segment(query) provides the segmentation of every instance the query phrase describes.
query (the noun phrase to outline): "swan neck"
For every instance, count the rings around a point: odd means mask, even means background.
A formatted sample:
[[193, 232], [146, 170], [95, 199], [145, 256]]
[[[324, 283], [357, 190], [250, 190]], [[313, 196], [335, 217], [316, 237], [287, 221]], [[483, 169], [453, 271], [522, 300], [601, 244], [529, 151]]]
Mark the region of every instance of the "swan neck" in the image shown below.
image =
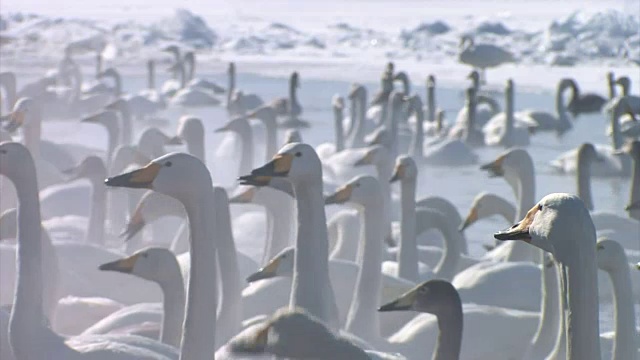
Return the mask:
[[269, 213], [272, 220], [272, 229], [270, 241], [267, 253], [269, 257], [266, 261], [272, 258], [289, 245], [291, 237], [292, 228], [291, 219], [293, 218], [294, 202], [290, 196], [282, 194], [275, 190], [268, 189], [264, 189], [260, 191], [268, 191], [268, 201], [265, 202], [267, 212]]
[[428, 116], [428, 121], [431, 122], [436, 121], [436, 106], [435, 91], [435, 87], [433, 86], [428, 86], [427, 89], [427, 94]]
[[416, 158], [421, 158], [423, 155], [424, 133], [423, 127], [424, 117], [424, 112], [421, 105], [414, 107], [416, 118], [416, 126], [412, 141], [412, 156]]
[[438, 263], [435, 267], [433, 271], [437, 276], [438, 278], [452, 280], [456, 273], [458, 263], [462, 249], [462, 245], [463, 241], [461, 233], [457, 230], [456, 225], [452, 223], [451, 219], [445, 216], [436, 216], [435, 221], [436, 228], [442, 233], [444, 240], [442, 250], [442, 256]]
[[216, 193], [216, 209], [215, 213], [216, 217], [217, 250], [218, 270], [220, 275], [222, 296], [217, 328], [216, 341], [219, 345], [224, 344], [234, 335], [240, 331], [242, 317], [242, 313], [240, 305], [242, 301], [240, 275], [238, 267], [237, 253], [232, 232], [230, 211], [229, 210], [228, 198], [224, 189], [220, 188], [214, 190]]
[[[343, 126], [342, 121], [343, 123], [343, 109], [338, 107], [334, 107], [334, 120], [335, 142], [336, 152], [344, 150], [344, 143]], [[355, 117], [351, 117], [351, 122], [355, 121]], [[350, 111], [354, 114], [353, 110]]]
[[628, 261], [625, 256], [617, 265], [620, 265], [608, 272], [612, 282], [613, 287], [615, 330], [615, 337], [613, 351], [613, 360], [632, 359], [637, 355], [636, 328], [634, 312], [633, 295], [632, 291], [633, 287], [631, 281], [629, 270]]
[[190, 235], [190, 244], [191, 248], [190, 255], [191, 264], [187, 295], [187, 304], [185, 310], [180, 360], [200, 360], [204, 354], [212, 354], [204, 356], [213, 356], [216, 350], [215, 345], [216, 316], [217, 306], [217, 286], [216, 281], [211, 279], [217, 279], [217, 272], [215, 259], [216, 247], [212, 235], [216, 233], [215, 225], [210, 216], [215, 216], [215, 204], [213, 198], [213, 188], [209, 185], [202, 191], [198, 191], [196, 196], [181, 200], [184, 206], [188, 216]]
[[42, 113], [38, 106], [36, 106], [32, 115], [31, 122], [25, 124], [24, 129], [24, 145], [28, 148], [32, 155], [35, 163], [38, 163], [41, 157], [40, 147], [41, 139]]
[[163, 294], [163, 312], [162, 325], [160, 337], [162, 343], [170, 345], [179, 348], [182, 335], [182, 326], [184, 319], [185, 305], [185, 288], [179, 265], [174, 257], [170, 264], [172, 271], [166, 271], [164, 277], [157, 279]]
[[463, 320], [462, 307], [459, 297], [456, 301], [452, 301], [456, 305], [450, 306], [452, 310], [445, 312], [447, 313], [437, 315], [439, 330], [439, 332], [436, 344], [432, 358], [434, 360], [440, 360], [459, 359], [460, 355], [463, 327]]
[[156, 88], [155, 79], [155, 67], [154, 63], [150, 63], [148, 66], [148, 88], [149, 90], [153, 90]]
[[[636, 202], [640, 201], [640, 159], [634, 157], [633, 162], [633, 170], [632, 179], [631, 183], [630, 200], [629, 204], [632, 204]], [[630, 215], [633, 218], [640, 221], [640, 210], [631, 210]]]
[[266, 121], [262, 120], [265, 126], [266, 134], [265, 161], [266, 162], [270, 161], [273, 156], [277, 153], [277, 124], [276, 119], [274, 115], [267, 115], [270, 117]]
[[578, 155], [577, 172], [577, 193], [580, 198], [584, 203], [588, 210], [593, 210], [594, 208], [591, 187], [590, 166], [589, 159], [586, 158], [579, 153]]
[[380, 327], [377, 309], [379, 305], [378, 297], [381, 285], [381, 276], [380, 268], [382, 261], [382, 248], [386, 232], [384, 223], [379, 220], [383, 217], [383, 199], [381, 194], [378, 190], [376, 194], [372, 194], [366, 205], [361, 207], [360, 211], [363, 225], [360, 229], [360, 236], [359, 247], [364, 250], [359, 252], [357, 261], [360, 269], [356, 281], [356, 293], [351, 303], [345, 328], [349, 332], [369, 342], [376, 343], [380, 340]]
[[230, 70], [228, 76], [228, 81], [227, 102], [227, 108], [228, 110], [232, 102], [232, 98], [234, 94], [235, 90], [235, 70]]
[[254, 153], [253, 138], [252, 130], [249, 124], [247, 123], [238, 134], [240, 138], [242, 149], [241, 153], [241, 157], [239, 167], [239, 174], [246, 174], [250, 173], [253, 167], [253, 157]]
[[18, 225], [17, 238], [17, 275], [14, 301], [9, 324], [9, 341], [17, 359], [36, 359], [45, 358], [37, 346], [33, 346], [44, 330], [43, 293], [41, 221], [36, 172], [33, 161], [29, 161], [23, 165], [30, 168], [22, 173], [28, 175], [14, 182], [17, 194], [17, 221]]
[[130, 145], [132, 142], [132, 124], [131, 113], [127, 103], [121, 109], [120, 113], [122, 122], [122, 127], [121, 131], [122, 139], [122, 145]]
[[403, 179], [401, 182], [400, 192], [401, 206], [401, 234], [399, 246], [398, 272], [398, 276], [411, 281], [418, 281], [418, 262], [417, 251], [416, 228], [416, 206], [415, 202], [416, 186], [415, 179]]
[[514, 223], [520, 220], [516, 218], [516, 208], [512, 204], [505, 200], [501, 198], [497, 198], [496, 201], [492, 202], [495, 213], [503, 217], [507, 223]]
[[105, 229], [106, 195], [106, 188], [103, 184], [103, 179], [106, 179], [106, 170], [103, 165], [98, 173], [91, 175], [92, 193], [92, 203], [87, 232], [87, 237], [86, 242], [102, 246], [105, 245], [104, 237]]
[[290, 302], [290, 308], [301, 307], [331, 327], [337, 327], [337, 313], [333, 313], [333, 308], [335, 301], [329, 278], [328, 263], [328, 239], [326, 227], [326, 217], [324, 209], [324, 199], [322, 193], [322, 177], [310, 177], [303, 180], [293, 182], [295, 196], [298, 213], [298, 231], [296, 241], [296, 248]]
[[597, 268], [595, 264], [595, 238], [591, 239], [575, 239], [582, 242], [571, 247], [572, 251], [571, 256], [566, 256], [559, 264], [560, 278], [562, 286], [562, 295], [565, 322], [565, 331], [567, 342], [567, 359], [600, 360], [598, 296], [597, 280]]

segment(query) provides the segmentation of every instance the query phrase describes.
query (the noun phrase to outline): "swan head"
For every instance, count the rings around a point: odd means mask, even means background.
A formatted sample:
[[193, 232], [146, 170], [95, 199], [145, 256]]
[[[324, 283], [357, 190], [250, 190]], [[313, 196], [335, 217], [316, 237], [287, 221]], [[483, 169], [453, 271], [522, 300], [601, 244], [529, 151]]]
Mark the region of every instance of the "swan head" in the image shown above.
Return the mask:
[[360, 166], [373, 165], [377, 164], [385, 154], [387, 150], [384, 146], [380, 145], [373, 145], [368, 148], [363, 156], [357, 160], [353, 165], [357, 167]]
[[294, 247], [287, 247], [271, 259], [266, 265], [247, 277], [246, 282], [251, 283], [260, 280], [284, 276], [292, 276], [294, 267], [295, 249]]
[[482, 192], [475, 197], [472, 203], [472, 205], [465, 219], [458, 229], [462, 232], [479, 220], [488, 217], [495, 215], [495, 212], [490, 204], [496, 201], [497, 196], [493, 194], [486, 192]]
[[634, 140], [624, 144], [621, 148], [617, 150], [614, 154], [619, 155], [625, 154], [630, 156], [635, 159], [633, 160], [639, 161], [640, 159], [640, 141], [638, 140]]
[[435, 88], [436, 84], [436, 81], [435, 76], [430, 74], [427, 78], [427, 87], [431, 88]]
[[380, 185], [377, 179], [368, 175], [360, 175], [362, 176], [357, 176], [341, 187], [337, 189], [334, 193], [325, 197], [325, 205], [334, 204], [343, 204], [348, 202], [354, 204], [362, 206], [366, 206], [371, 203], [373, 196], [371, 195], [381, 192]]
[[118, 124], [119, 118], [117, 113], [113, 110], [104, 110], [102, 111], [82, 119], [81, 122], [84, 123], [99, 124], [106, 127], [106, 128], [114, 131], [118, 128]]
[[416, 164], [412, 157], [408, 155], [400, 155], [396, 160], [392, 176], [389, 182], [404, 181], [413, 179], [415, 182], [418, 172]]
[[[274, 108], [270, 106], [261, 106], [246, 115], [247, 118], [255, 118], [264, 121], [273, 120], [274, 122], [277, 116]], [[242, 97], [242, 93], [241, 90], [239, 93], [240, 93]]]
[[213, 187], [210, 174], [208, 170], [201, 160], [190, 154], [174, 152], [160, 157], [153, 160], [144, 167], [139, 169], [106, 179], [105, 184], [112, 187], [141, 188], [150, 189], [177, 199], [182, 202], [192, 200], [199, 200], [203, 195], [201, 190]]
[[174, 269], [166, 266], [167, 263], [175, 262], [175, 256], [169, 249], [163, 248], [150, 247], [136, 251], [133, 255], [100, 265], [98, 270], [105, 271], [111, 271], [129, 274], [151, 281], [156, 281], [167, 277], [171, 278], [172, 273], [166, 274]]
[[284, 144], [297, 143], [303, 142], [302, 141], [302, 137], [300, 133], [297, 129], [289, 129], [285, 132], [284, 139]]
[[138, 146], [139, 150], [143, 152], [152, 156], [159, 156], [164, 153], [164, 146], [169, 145], [177, 145], [178, 141], [182, 141], [178, 138], [172, 137], [155, 127], [149, 127], [144, 129], [138, 141]]
[[121, 98], [112, 102], [106, 106], [104, 107], [109, 110], [113, 110], [119, 112], [124, 112], [128, 110], [129, 109], [129, 105], [127, 101], [127, 100]]
[[183, 208], [177, 204], [175, 199], [160, 193], [153, 191], [148, 191], [141, 197], [128, 221], [120, 235], [127, 241], [134, 237], [147, 223], [151, 223], [165, 216], [173, 216], [180, 217], [184, 216]]
[[230, 132], [241, 134], [245, 133], [250, 126], [246, 117], [242, 116], [243, 117], [237, 117], [229, 121], [221, 127], [213, 131], [217, 133]]
[[515, 149], [508, 150], [499, 156], [492, 162], [483, 165], [479, 168], [488, 172], [489, 177], [504, 177], [507, 182], [511, 184], [520, 176], [520, 172], [526, 168], [533, 169], [533, 163], [531, 158], [527, 151], [523, 149], [517, 148]]
[[202, 141], [203, 136], [204, 132], [204, 127], [201, 119], [196, 117], [187, 115], [180, 118], [178, 122], [177, 135], [171, 138], [169, 142], [170, 145], [181, 145], [183, 140], [189, 142], [196, 140]]
[[468, 79], [472, 80], [474, 84], [477, 83], [479, 83], [480, 79], [480, 76], [478, 71], [476, 70], [472, 70], [467, 76]]
[[290, 79], [290, 83], [293, 88], [299, 88], [300, 86], [299, 77], [299, 73], [296, 71], [294, 71], [291, 75]]
[[628, 260], [624, 249], [617, 241], [604, 238], [598, 240], [596, 249], [598, 268], [605, 271], [610, 272], [618, 271], [621, 267], [628, 266]]
[[21, 179], [32, 177], [35, 181], [35, 167], [31, 153], [24, 145], [16, 142], [5, 142], [0, 144], [0, 174], [5, 176], [15, 183]]
[[618, 77], [615, 81], [615, 84], [620, 86], [622, 89], [622, 93], [624, 94], [628, 94], [630, 88], [631, 82], [629, 77], [627, 76], [620, 76], [622, 77]]
[[174, 55], [175, 58], [179, 58], [180, 54], [180, 48], [176, 45], [170, 45], [165, 47], [161, 50], [164, 52], [170, 53], [170, 54]]
[[2, 120], [7, 122], [3, 129], [9, 132], [14, 132], [20, 127], [24, 126], [34, 121], [34, 117], [38, 116], [39, 112], [36, 101], [31, 98], [23, 97], [16, 101], [12, 110], [9, 114], [5, 115]]
[[461, 299], [455, 287], [449, 282], [445, 280], [429, 280], [418, 285], [396, 299], [382, 306], [377, 310], [381, 312], [396, 311], [403, 311], [412, 310], [436, 315], [451, 313], [452, 309], [457, 309], [461, 312]]
[[510, 240], [520, 240], [528, 243], [552, 254], [557, 261], [564, 262], [562, 257], [575, 251], [568, 245], [572, 241], [585, 241], [590, 238], [595, 238], [595, 228], [591, 219], [589, 212], [580, 198], [574, 195], [562, 193], [554, 193], [546, 196], [528, 211], [524, 219], [507, 229], [494, 234], [495, 239], [503, 241]]
[[106, 173], [106, 167], [103, 160], [99, 157], [92, 155], [86, 157], [81, 163], [72, 168], [61, 171], [67, 176], [67, 181], [72, 181], [83, 178], [88, 178], [90, 179], [96, 176], [103, 177]]
[[264, 177], [279, 177], [286, 178], [294, 183], [298, 182], [319, 181], [322, 177], [322, 169], [320, 160], [316, 152], [310, 145], [303, 143], [290, 143], [280, 149], [270, 162], [259, 168], [252, 170], [251, 174], [239, 178], [242, 184], [249, 184], [257, 178]]
[[[343, 97], [338, 94], [335, 94], [332, 98], [332, 106], [334, 110], [343, 110], [345, 107], [345, 102]], [[349, 97], [351, 100], [353, 91], [349, 94]]]

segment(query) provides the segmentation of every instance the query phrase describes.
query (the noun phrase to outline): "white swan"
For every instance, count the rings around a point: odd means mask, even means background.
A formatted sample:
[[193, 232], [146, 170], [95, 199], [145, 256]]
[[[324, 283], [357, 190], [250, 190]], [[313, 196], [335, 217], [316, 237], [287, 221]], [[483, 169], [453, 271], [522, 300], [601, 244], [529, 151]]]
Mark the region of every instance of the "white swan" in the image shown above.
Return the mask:
[[320, 161], [316, 153], [310, 145], [299, 143], [293, 143], [284, 146], [274, 157], [272, 161], [261, 167], [253, 170], [250, 175], [242, 176], [239, 180], [250, 181], [260, 176], [273, 177], [285, 177], [291, 182], [294, 189], [298, 214], [298, 231], [296, 241], [296, 258], [291, 290], [290, 307], [300, 306], [326, 323], [332, 328], [338, 328], [338, 316], [334, 293], [329, 279], [328, 262], [328, 241], [322, 193], [322, 169]]
[[187, 75], [185, 72], [185, 60], [182, 59], [171, 67], [178, 73], [181, 86], [171, 97], [169, 103], [174, 106], [187, 107], [211, 107], [220, 105], [221, 101], [213, 96], [213, 94], [208, 90], [195, 86], [187, 86]]
[[631, 180], [632, 182], [630, 192], [630, 197], [629, 204], [626, 209], [630, 217], [639, 221], [640, 221], [640, 200], [640, 141], [636, 140], [626, 145], [622, 150], [626, 152], [632, 157], [634, 163], [633, 168], [633, 174]]
[[[631, 160], [625, 155], [620, 156], [615, 154], [623, 145], [619, 121], [620, 117], [627, 108], [626, 98], [622, 97], [614, 99], [613, 105], [609, 115], [612, 131], [611, 138], [612, 142], [611, 146], [596, 144], [595, 147], [599, 157], [602, 161], [593, 164], [591, 171], [592, 176], [600, 177], [623, 176], [629, 176], [631, 171]], [[572, 174], [577, 171], [578, 163], [578, 149], [576, 148], [562, 154], [550, 163], [551, 167], [558, 172], [566, 174]]]
[[517, 121], [514, 112], [514, 84], [512, 78], [507, 81], [505, 92], [505, 111], [494, 116], [486, 123], [482, 129], [484, 136], [486, 145], [491, 146], [502, 146], [506, 147], [519, 146], [529, 146], [529, 127], [536, 125]]
[[194, 156], [182, 153], [171, 153], [156, 159], [143, 168], [108, 179], [104, 183], [109, 186], [152, 189], [179, 200], [183, 205], [188, 215], [189, 221], [191, 249], [190, 253], [191, 261], [190, 275], [187, 289], [187, 301], [181, 347], [181, 359], [199, 359], [203, 356], [207, 357], [215, 355], [216, 316], [217, 302], [217, 270], [214, 262], [209, 261], [216, 253], [216, 241], [212, 238], [216, 231], [216, 223], [207, 219], [215, 209], [214, 191], [210, 174], [205, 165]]
[[630, 90], [631, 86], [631, 79], [627, 76], [622, 76], [616, 79], [616, 84], [622, 87], [622, 96], [626, 97], [630, 108], [631, 108], [632, 112], [636, 114], [640, 114], [640, 97], [636, 95], [632, 95]]
[[[2, 143], [0, 147], [0, 173], [11, 179], [18, 191], [18, 257], [17, 266], [19, 275], [16, 287], [16, 295], [10, 318], [8, 335], [12, 350], [17, 359], [42, 359], [46, 358], [85, 359], [177, 359], [177, 353], [172, 349], [159, 343], [136, 337], [77, 337], [64, 339], [45, 326], [43, 321], [42, 298], [43, 279], [41, 262], [42, 252], [40, 236], [41, 232], [37, 194], [38, 187], [34, 162], [26, 148], [16, 143]], [[34, 342], [40, 345], [34, 347]]]
[[285, 120], [281, 121], [280, 125], [287, 128], [294, 127], [309, 127], [309, 124], [305, 121], [300, 119], [299, 116], [303, 113], [303, 109], [298, 101], [297, 94], [297, 90], [300, 86], [299, 75], [298, 71], [294, 71], [289, 78], [288, 97], [279, 98], [272, 101], [270, 105], [276, 112], [279, 117], [286, 117]]
[[486, 81], [486, 77], [485, 73], [486, 69], [496, 67], [508, 63], [512, 63], [516, 61], [512, 53], [495, 45], [489, 44], [476, 44], [470, 35], [466, 35], [461, 38], [460, 45], [461, 50], [458, 56], [458, 61], [476, 68], [480, 69], [483, 81]]
[[555, 115], [545, 111], [529, 110], [523, 110], [516, 113], [513, 115], [520, 121], [526, 123], [530, 123], [529, 128], [532, 132], [547, 131], [555, 131], [558, 137], [563, 135], [573, 127], [567, 113], [567, 107], [564, 103], [564, 99], [563, 95], [566, 88], [571, 88], [573, 83], [571, 79], [562, 79], [557, 86], [555, 102], [556, 111]]
[[236, 68], [234, 62], [230, 62], [228, 68], [227, 73], [229, 82], [227, 92], [227, 102], [226, 107], [230, 117], [241, 116], [252, 110], [264, 105], [264, 101], [256, 94], [249, 93], [236, 89]]
[[567, 359], [572, 360], [581, 359], [585, 360], [600, 359], [600, 350], [598, 312], [598, 300], [596, 250], [596, 232], [588, 211], [581, 200], [576, 196], [557, 193], [546, 196], [529, 210], [523, 220], [507, 230], [495, 233], [494, 237], [499, 240], [520, 240], [552, 254], [557, 263], [560, 280], [565, 329], [567, 340]]
[[196, 62], [195, 53], [192, 51], [187, 51], [183, 56], [183, 60], [188, 67], [186, 77], [188, 82], [187, 87], [203, 88], [215, 94], [222, 94], [226, 91], [224, 88], [214, 82], [201, 78], [194, 78], [196, 66]]

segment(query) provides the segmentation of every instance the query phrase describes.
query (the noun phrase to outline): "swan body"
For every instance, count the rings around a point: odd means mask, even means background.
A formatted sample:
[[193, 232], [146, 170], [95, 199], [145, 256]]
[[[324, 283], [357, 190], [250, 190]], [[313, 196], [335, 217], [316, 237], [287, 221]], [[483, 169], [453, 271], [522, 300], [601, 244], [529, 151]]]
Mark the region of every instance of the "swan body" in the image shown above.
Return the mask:
[[507, 147], [518, 146], [529, 146], [529, 128], [532, 124], [517, 121], [514, 111], [513, 99], [514, 95], [513, 80], [508, 80], [505, 92], [505, 111], [494, 116], [483, 126], [482, 131], [484, 134], [485, 144], [489, 146], [503, 146]]

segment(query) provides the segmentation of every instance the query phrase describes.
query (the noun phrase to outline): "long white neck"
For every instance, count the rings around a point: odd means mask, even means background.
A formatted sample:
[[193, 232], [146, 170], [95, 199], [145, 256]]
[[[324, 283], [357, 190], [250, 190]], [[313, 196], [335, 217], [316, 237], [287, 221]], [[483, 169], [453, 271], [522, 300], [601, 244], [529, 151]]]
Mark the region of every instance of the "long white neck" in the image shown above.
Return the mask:
[[428, 122], [432, 122], [436, 121], [436, 110], [435, 89], [435, 85], [433, 85], [430, 81], [427, 87], [427, 98], [428, 118]]
[[105, 243], [104, 237], [105, 229], [106, 197], [107, 192], [103, 182], [106, 177], [106, 170], [103, 164], [96, 173], [92, 174], [89, 179], [92, 185], [92, 204], [87, 233], [86, 242], [103, 246]]
[[120, 112], [122, 128], [121, 126], [121, 134], [122, 138], [121, 140], [123, 145], [128, 145], [132, 144], [132, 135], [133, 131], [131, 115], [128, 103], [122, 107]]
[[298, 213], [298, 231], [296, 239], [296, 246], [290, 303], [291, 308], [300, 307], [306, 310], [332, 328], [338, 329], [338, 314], [333, 290], [329, 279], [328, 260], [328, 240], [321, 177], [316, 178], [309, 178], [303, 181], [293, 183]]
[[17, 274], [15, 296], [9, 326], [9, 341], [17, 359], [42, 359], [47, 358], [44, 346], [34, 346], [40, 339], [40, 335], [44, 329], [42, 262], [41, 221], [35, 165], [32, 160], [22, 165], [29, 168], [29, 171], [23, 171], [28, 175], [14, 182], [18, 200], [17, 260]]
[[[516, 219], [523, 219], [528, 211], [535, 203], [535, 189], [534, 166], [530, 158], [521, 163], [514, 177], [510, 176], [506, 179], [511, 186], [518, 200], [518, 204], [516, 214]], [[506, 259], [508, 261], [538, 261], [538, 250], [523, 242], [514, 242]]]
[[[345, 144], [345, 140], [343, 124], [344, 113], [343, 108], [338, 106], [334, 106], [333, 110], [334, 116], [334, 131], [336, 153], [341, 151], [344, 150]], [[351, 120], [352, 125], [355, 120], [354, 114], [355, 114], [354, 108], [355, 107], [351, 106], [351, 111], [352, 115]]]
[[217, 241], [217, 260], [222, 292], [221, 302], [217, 320], [217, 326], [216, 341], [219, 345], [224, 344], [241, 329], [242, 311], [241, 305], [242, 301], [242, 289], [238, 265], [236, 248], [232, 232], [232, 228], [227, 195], [223, 188], [215, 187], [214, 194], [216, 206], [215, 216]]
[[357, 262], [360, 268], [356, 282], [356, 292], [351, 304], [347, 318], [345, 330], [375, 345], [380, 339], [380, 333], [379, 316], [377, 312], [381, 283], [381, 275], [380, 268], [382, 260], [382, 249], [385, 233], [385, 224], [380, 221], [384, 211], [382, 198], [382, 194], [378, 192], [377, 194], [372, 194], [366, 205], [360, 209], [363, 226], [361, 226], [360, 246], [364, 250], [359, 252]]
[[[456, 228], [462, 223], [462, 219], [456, 207], [449, 201], [442, 197], [436, 196], [429, 196], [431, 197], [424, 198], [417, 202], [416, 207], [419, 208], [424, 207], [436, 210], [447, 218], [447, 223], [445, 224], [437, 225], [438, 228], [445, 228], [446, 226], [447, 231], [456, 231], [450, 236], [454, 236], [457, 242], [456, 247], [460, 247], [458, 251], [464, 254], [468, 254], [468, 247], [466, 238], [463, 232], [459, 232]], [[426, 229], [425, 225], [429, 225], [418, 220], [416, 234], [421, 234], [428, 229]]]
[[562, 299], [565, 322], [565, 330], [567, 341], [567, 360], [600, 360], [598, 295], [597, 280], [597, 270], [595, 256], [595, 239], [580, 239], [571, 240], [576, 243], [571, 248], [571, 254], [566, 254], [558, 265], [562, 290]]
[[272, 223], [271, 228], [271, 234], [268, 245], [265, 252], [265, 260], [271, 259], [286, 247], [290, 245], [292, 229], [292, 221], [294, 209], [294, 202], [289, 195], [282, 194], [280, 191], [266, 188], [260, 190], [264, 195], [264, 199], [263, 203], [270, 218]]
[[415, 127], [410, 147], [411, 154], [410, 155], [418, 159], [423, 156], [424, 132], [423, 127], [424, 117], [424, 113], [421, 101], [417, 101], [419, 104], [414, 105], [415, 119], [416, 120]]
[[35, 163], [39, 162], [41, 158], [40, 146], [41, 140], [42, 112], [37, 105], [33, 110], [34, 112], [31, 116], [31, 121], [24, 125], [23, 132], [24, 140], [24, 145], [28, 148], [32, 155]]
[[177, 261], [174, 257], [172, 262], [166, 264], [172, 269], [163, 272], [164, 276], [155, 279], [161, 288], [163, 295], [163, 314], [162, 327], [160, 335], [161, 342], [175, 347], [179, 349], [183, 331], [182, 327], [184, 319], [185, 309], [185, 289], [182, 275]]
[[513, 146], [512, 139], [514, 128], [514, 103], [513, 94], [512, 90], [507, 89], [505, 96], [505, 117], [506, 115], [505, 124], [505, 130], [502, 141], [502, 145], [508, 148], [509, 147]]
[[254, 153], [253, 138], [253, 133], [249, 124], [247, 122], [245, 127], [244, 124], [238, 134], [240, 138], [242, 148], [240, 161], [238, 173], [242, 175], [250, 173], [253, 167], [253, 157]]
[[613, 360], [636, 359], [638, 353], [637, 338], [637, 333], [635, 321], [632, 286], [629, 270], [628, 262], [625, 256], [624, 261], [619, 262], [617, 268], [608, 272], [613, 285], [615, 330], [615, 339], [613, 349]]
[[577, 164], [577, 194], [584, 203], [588, 210], [594, 210], [594, 206], [591, 189], [590, 166], [589, 159], [579, 154]]
[[265, 162], [270, 161], [273, 156], [277, 153], [277, 125], [275, 116], [271, 115], [266, 115], [270, 117], [267, 119], [262, 119], [265, 126], [266, 135], [265, 148]]
[[235, 90], [235, 69], [230, 68], [228, 72], [228, 85], [227, 98], [227, 102], [226, 107], [227, 105], [227, 110], [229, 110]]
[[377, 157], [376, 168], [383, 198], [384, 210], [383, 217], [385, 225], [385, 233], [387, 237], [391, 238], [392, 228], [392, 210], [391, 187], [389, 180], [391, 178], [393, 169], [393, 162], [388, 153], [383, 150], [384, 153], [379, 153]]
[[555, 265], [548, 266], [543, 255], [540, 261], [542, 265], [541, 272], [541, 311], [537, 331], [527, 349], [523, 358], [525, 360], [545, 359], [547, 355], [551, 353], [559, 337], [562, 336], [563, 330], [560, 314], [560, 296], [558, 290], [558, 278]]
[[398, 276], [411, 281], [417, 281], [419, 273], [418, 268], [417, 242], [416, 235], [416, 208], [415, 203], [416, 185], [415, 178], [410, 179], [405, 179], [401, 180], [401, 185], [400, 189], [401, 195], [401, 234], [399, 246], [398, 263]]
[[184, 321], [180, 360], [199, 360], [203, 357], [212, 357], [216, 349], [215, 344], [217, 300], [217, 272], [215, 259], [216, 251], [216, 245], [212, 237], [217, 231], [211, 217], [215, 215], [215, 204], [213, 196], [213, 188], [209, 187], [182, 201], [189, 219], [190, 241], [191, 249], [190, 254], [191, 266], [188, 286], [186, 312]]
[[507, 223], [513, 223], [518, 220], [516, 217], [516, 209], [511, 203], [500, 197], [496, 197], [491, 203], [491, 206], [495, 214], [498, 214], [504, 218]]
[[[630, 200], [629, 204], [632, 204], [636, 202], [640, 201], [640, 160], [636, 160], [634, 157], [633, 172], [631, 183]], [[629, 212], [630, 217], [640, 221], [640, 209], [634, 209]]]
[[457, 229], [456, 224], [452, 222], [451, 218], [440, 212], [421, 209], [419, 212], [428, 214], [427, 219], [432, 223], [434, 228], [438, 229], [442, 234], [444, 238], [442, 257], [434, 268], [433, 271], [437, 278], [442, 279], [451, 280], [455, 276], [462, 249], [463, 240], [462, 235]]

